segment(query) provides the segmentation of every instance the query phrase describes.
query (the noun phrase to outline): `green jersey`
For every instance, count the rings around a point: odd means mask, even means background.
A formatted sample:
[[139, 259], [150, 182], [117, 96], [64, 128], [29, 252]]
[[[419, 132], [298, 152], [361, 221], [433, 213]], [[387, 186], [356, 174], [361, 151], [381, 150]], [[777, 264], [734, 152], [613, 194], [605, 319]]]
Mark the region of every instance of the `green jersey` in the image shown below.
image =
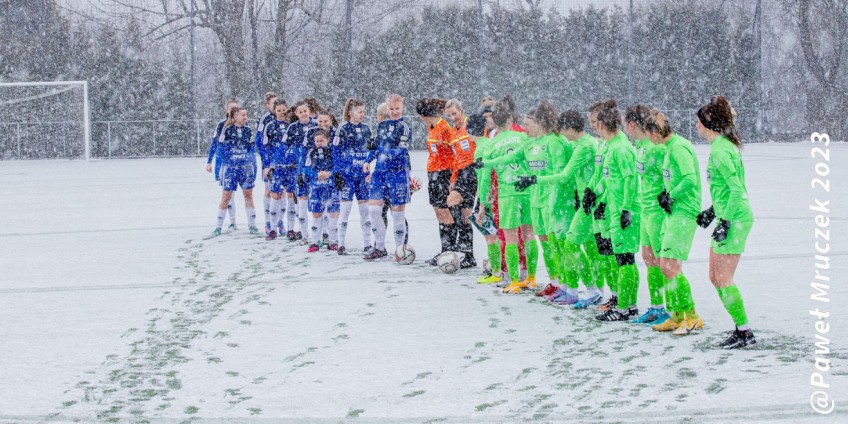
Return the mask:
[[599, 201], [601, 201], [604, 193], [604, 185], [603, 172], [604, 166], [603, 164], [605, 156], [607, 155], [609, 142], [608, 141], [600, 140], [597, 146], [594, 157], [594, 166], [593, 175], [589, 186], [598, 196]]
[[585, 188], [590, 187], [595, 171], [595, 155], [598, 144], [596, 139], [587, 133], [579, 139], [568, 144], [573, 147], [573, 151], [567, 164], [563, 170], [559, 173], [538, 178], [539, 184], [559, 183], [563, 190], [569, 190], [563, 194], [570, 196], [575, 188], [581, 197]]
[[699, 165], [692, 143], [678, 134], [674, 133], [666, 144], [666, 153], [663, 163], [663, 174], [664, 186], [673, 200], [672, 211], [682, 213], [694, 219], [701, 211], [701, 189]]
[[[478, 186], [477, 195], [478, 201], [482, 204], [488, 204], [489, 202], [487, 198], [491, 187], [491, 181], [492, 169], [479, 168], [475, 170], [477, 176]], [[476, 143], [474, 155], [475, 160], [479, 158], [485, 159], [489, 157], [492, 146], [492, 141], [486, 137], [480, 137]]]
[[753, 221], [754, 217], [749, 201], [745, 184], [745, 173], [740, 151], [726, 136], [720, 135], [710, 144], [710, 154], [707, 169], [707, 179], [710, 185], [710, 190], [715, 214], [717, 218], [733, 222], [740, 222]]
[[484, 158], [486, 162], [485, 170], [494, 169], [498, 176], [498, 197], [506, 197], [528, 195], [528, 192], [520, 192], [516, 191], [514, 184], [518, 181], [518, 177], [529, 175], [527, 162], [522, 160], [497, 160], [502, 157], [511, 158], [520, 153], [520, 150], [526, 142], [526, 136], [522, 133], [506, 130], [508, 131], [499, 131], [497, 135], [492, 139], [492, 145], [489, 155], [489, 159], [493, 159], [491, 163]]
[[662, 167], [666, 149], [666, 145], [656, 145], [646, 138], [636, 143], [636, 166], [640, 179], [640, 186], [641, 192], [640, 199], [640, 203], [642, 210], [660, 210], [657, 198], [664, 188], [662, 172]]
[[[522, 148], [522, 156], [526, 161], [529, 175], [534, 175], [538, 178], [560, 172], [567, 164], [572, 152], [570, 147], [555, 134], [548, 134], [541, 137], [529, 140]], [[536, 184], [530, 187], [531, 203], [534, 207], [543, 207], [548, 206], [552, 196], [556, 191], [556, 187], [549, 185]]]
[[616, 219], [622, 210], [627, 210], [635, 214], [639, 212], [638, 181], [636, 166], [635, 149], [622, 131], [618, 131], [612, 139], [607, 142], [607, 152], [603, 160], [603, 168], [602, 172], [604, 189], [604, 197], [613, 218]]

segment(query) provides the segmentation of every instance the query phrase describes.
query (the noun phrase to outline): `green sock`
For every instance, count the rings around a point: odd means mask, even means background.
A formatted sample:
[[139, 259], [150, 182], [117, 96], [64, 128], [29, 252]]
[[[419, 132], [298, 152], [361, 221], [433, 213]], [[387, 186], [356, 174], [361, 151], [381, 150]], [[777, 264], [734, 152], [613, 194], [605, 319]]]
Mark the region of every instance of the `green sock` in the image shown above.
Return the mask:
[[587, 287], [596, 287], [602, 291], [604, 284], [600, 271], [600, 255], [597, 250], [597, 246], [594, 240], [583, 244], [585, 252], [587, 270], [583, 280]]
[[676, 299], [676, 304], [675, 311], [687, 311], [694, 310], [695, 306], [691, 291], [691, 287], [689, 282], [682, 272], [681, 272], [671, 280], [671, 285], [675, 291]]
[[[565, 258], [562, 254], [561, 245], [561, 239], [554, 233], [548, 235], [548, 246], [551, 253], [547, 253], [548, 249], [543, 245], [542, 247], [543, 251], [543, 256], [545, 259], [545, 264], [551, 279], [561, 280], [563, 275], [563, 271], [567, 266], [564, 262]], [[551, 256], [551, 260], [548, 260], [547, 255]]]
[[635, 264], [618, 267], [618, 280], [617, 284], [618, 292], [618, 305], [619, 309], [623, 309], [628, 308], [637, 304], [637, 299], [639, 279], [638, 269]]
[[535, 278], [537, 269], [538, 261], [538, 245], [535, 239], [525, 240], [525, 253], [526, 261], [527, 265], [528, 277]]
[[724, 306], [731, 316], [734, 322], [737, 327], [746, 325], [749, 323], [741, 294], [738, 288], [735, 284], [732, 284], [725, 288], [718, 288], [720, 297]]
[[601, 255], [602, 259], [605, 263], [605, 267], [602, 272], [604, 273], [604, 278], [612, 293], [613, 292], [618, 293], [619, 289], [618, 284], [618, 266], [615, 259], [615, 255]]
[[573, 284], [568, 284], [568, 288], [578, 288], [579, 279], [582, 279], [587, 287], [591, 287], [592, 281], [587, 258], [580, 246], [572, 242], [566, 240], [563, 244], [563, 256], [565, 259], [562, 264], [568, 268], [564, 268], [564, 278], [567, 283], [573, 280]]
[[651, 305], [664, 305], [665, 301], [664, 297], [665, 291], [665, 278], [660, 267], [658, 266], [649, 266], [647, 269], [647, 279], [650, 296]]
[[558, 273], [556, 263], [556, 254], [554, 244], [549, 240], [538, 242], [541, 244], [542, 254], [544, 264], [549, 276], [552, 280], [557, 278]]
[[498, 275], [501, 271], [501, 254], [499, 246], [497, 243], [487, 245], [487, 255], [489, 262], [493, 275]]
[[517, 282], [519, 278], [519, 256], [518, 245], [514, 243], [510, 244], [507, 244], [505, 248], [505, 257], [510, 278], [510, 282]]

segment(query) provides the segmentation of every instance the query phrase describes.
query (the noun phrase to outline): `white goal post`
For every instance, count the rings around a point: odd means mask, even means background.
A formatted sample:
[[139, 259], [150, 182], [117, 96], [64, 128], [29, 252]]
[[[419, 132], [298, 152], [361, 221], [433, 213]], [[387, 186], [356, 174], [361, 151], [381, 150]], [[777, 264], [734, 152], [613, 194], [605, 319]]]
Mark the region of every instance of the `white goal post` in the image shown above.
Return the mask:
[[89, 100], [88, 86], [88, 82], [84, 80], [82, 81], [55, 81], [33, 82], [12, 82], [6, 83], [0, 82], [0, 88], [7, 87], [45, 87], [50, 86], [63, 87], [69, 87], [63, 90], [41, 93], [21, 98], [6, 100], [0, 98], [0, 106], [13, 104], [48, 97], [78, 87], [82, 88], [83, 101], [82, 120], [84, 147], [84, 157], [86, 161], [90, 161], [91, 155], [91, 130]]

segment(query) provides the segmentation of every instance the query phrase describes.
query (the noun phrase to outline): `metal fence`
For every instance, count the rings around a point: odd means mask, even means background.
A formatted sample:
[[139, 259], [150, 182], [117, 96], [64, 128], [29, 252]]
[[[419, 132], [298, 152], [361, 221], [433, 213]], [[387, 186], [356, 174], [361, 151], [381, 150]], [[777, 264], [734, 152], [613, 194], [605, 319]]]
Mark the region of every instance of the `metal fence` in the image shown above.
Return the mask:
[[[91, 121], [91, 157], [97, 159], [165, 157], [202, 157], [207, 155], [213, 130], [221, 118], [205, 119], [157, 120]], [[0, 122], [0, 133], [7, 135], [0, 138], [0, 160], [19, 159], [47, 159], [80, 158], [84, 155], [82, 121], [69, 120], [46, 122]], [[694, 142], [699, 142], [695, 125], [695, 109], [666, 110], [675, 131]], [[744, 136], [753, 133], [756, 117], [755, 110], [741, 110], [736, 122], [747, 142], [764, 141], [767, 137], [754, 138]], [[425, 149], [426, 129], [422, 121], [415, 116], [405, 116], [406, 121], [411, 125], [413, 133], [412, 150]], [[376, 124], [373, 117], [367, 117], [365, 121], [375, 128]]]

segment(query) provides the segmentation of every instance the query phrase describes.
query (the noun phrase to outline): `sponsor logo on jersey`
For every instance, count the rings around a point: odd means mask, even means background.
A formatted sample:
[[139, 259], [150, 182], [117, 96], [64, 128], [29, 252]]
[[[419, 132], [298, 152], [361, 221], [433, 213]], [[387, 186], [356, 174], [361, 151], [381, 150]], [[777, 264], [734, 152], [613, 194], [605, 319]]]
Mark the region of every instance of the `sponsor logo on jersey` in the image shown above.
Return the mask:
[[530, 169], [536, 170], [540, 170], [545, 169], [547, 165], [547, 161], [543, 160], [531, 160], [533, 161], [528, 161], [528, 165]]
[[664, 180], [669, 181], [670, 181], [671, 177], [670, 174], [670, 170], [666, 169], [664, 169], [663, 172], [663, 176]]
[[603, 160], [603, 157], [600, 155], [596, 155], [595, 158], [595, 163], [597, 164], [601, 164]]

